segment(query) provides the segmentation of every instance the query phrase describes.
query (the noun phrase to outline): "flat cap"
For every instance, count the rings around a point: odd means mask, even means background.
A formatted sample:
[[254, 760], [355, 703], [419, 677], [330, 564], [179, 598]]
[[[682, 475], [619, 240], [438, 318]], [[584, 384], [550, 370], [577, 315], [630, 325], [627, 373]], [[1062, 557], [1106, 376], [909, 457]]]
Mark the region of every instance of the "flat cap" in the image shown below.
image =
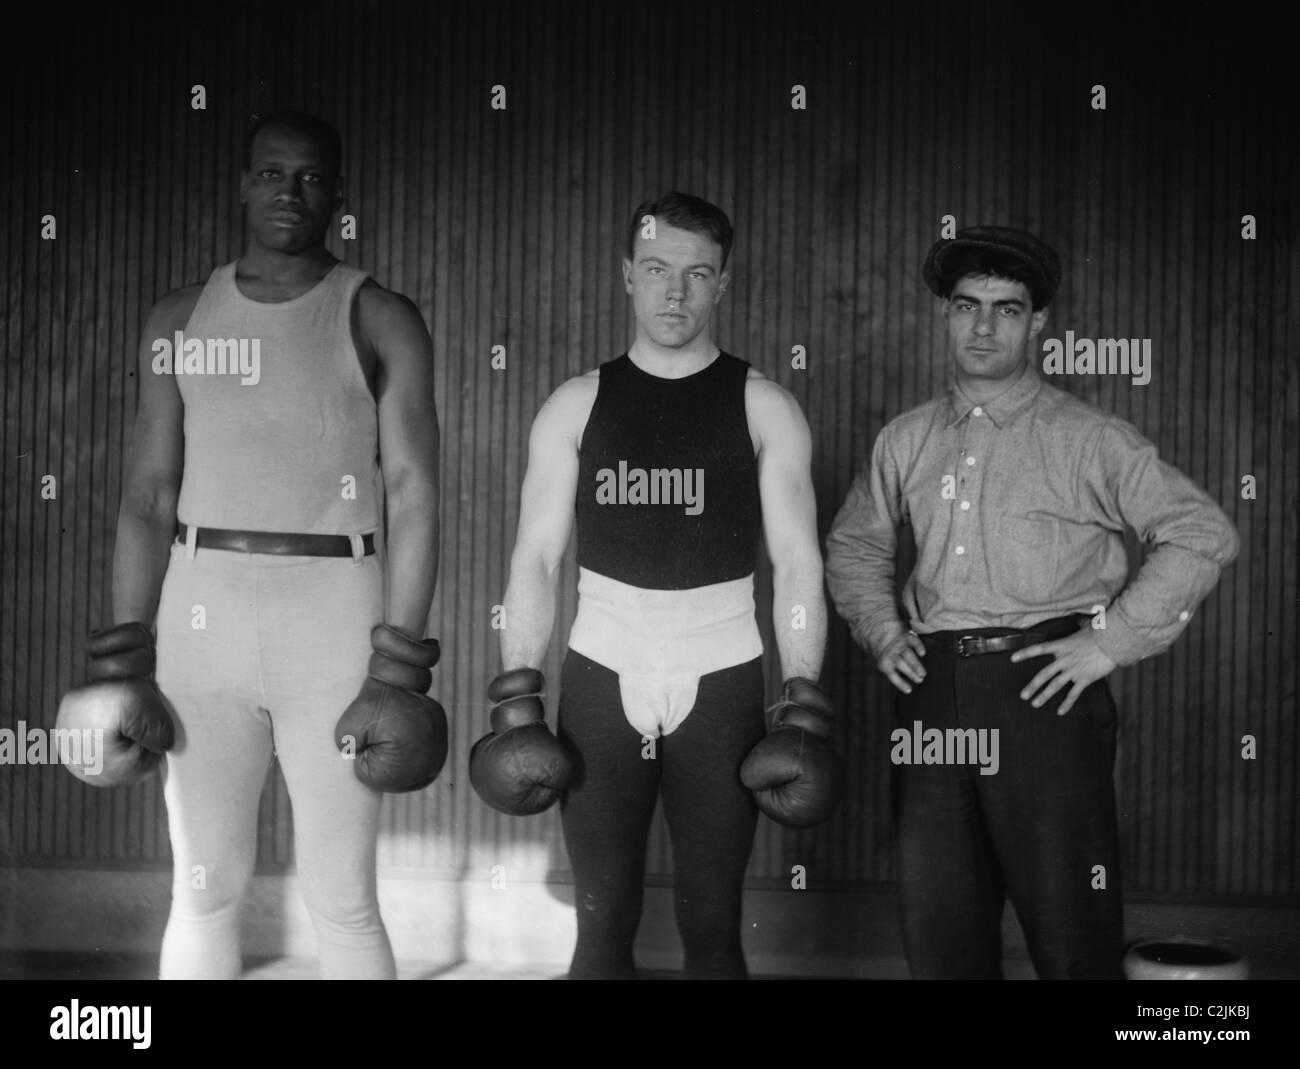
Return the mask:
[[946, 298], [960, 275], [968, 270], [961, 265], [969, 262], [963, 253], [985, 252], [1015, 260], [1023, 270], [1036, 308], [1049, 304], [1057, 289], [1061, 276], [1061, 260], [1052, 248], [1030, 233], [1009, 227], [989, 226], [974, 226], [959, 230], [953, 239], [940, 240], [930, 250], [923, 268], [923, 278], [933, 293]]

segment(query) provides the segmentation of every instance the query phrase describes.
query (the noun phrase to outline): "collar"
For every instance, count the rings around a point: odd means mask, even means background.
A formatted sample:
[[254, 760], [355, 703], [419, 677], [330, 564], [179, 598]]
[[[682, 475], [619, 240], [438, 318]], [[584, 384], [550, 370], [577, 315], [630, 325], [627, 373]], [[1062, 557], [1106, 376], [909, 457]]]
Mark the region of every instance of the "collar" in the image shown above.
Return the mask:
[[[981, 405], [981, 409], [1000, 429], [1013, 421], [1030, 406], [1042, 388], [1042, 381], [1031, 361], [1027, 362], [1019, 379], [1009, 388], [992, 401]], [[953, 427], [969, 416], [976, 404], [966, 396], [954, 379], [949, 386], [949, 416], [946, 426]]]

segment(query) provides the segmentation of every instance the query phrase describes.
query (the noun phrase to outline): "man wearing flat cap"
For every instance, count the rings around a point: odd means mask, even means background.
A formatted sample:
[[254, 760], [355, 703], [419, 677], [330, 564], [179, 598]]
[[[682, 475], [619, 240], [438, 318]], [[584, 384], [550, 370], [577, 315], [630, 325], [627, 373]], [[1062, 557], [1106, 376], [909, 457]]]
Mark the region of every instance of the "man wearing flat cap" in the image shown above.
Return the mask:
[[[1105, 679], [1114, 668], [1160, 653], [1174, 641], [1237, 551], [1237, 535], [1221, 509], [1126, 422], [1045, 382], [1037, 372], [1037, 345], [1062, 272], [1057, 254], [1037, 237], [1008, 227], [970, 227], [931, 248], [922, 275], [942, 304], [955, 380], [946, 394], [896, 418], [881, 431], [828, 536], [827, 579], [839, 612], [900, 694], [891, 751], [901, 913], [906, 953], [914, 978], [1001, 978], [1001, 914], [1010, 896], [1040, 978], [1119, 978], [1122, 941], [1118, 830], [1113, 782], [1118, 715]], [[911, 524], [918, 557], [898, 599], [894, 571], [898, 528]], [[1131, 528], [1147, 546], [1145, 562], [1129, 582], [1123, 534]]]

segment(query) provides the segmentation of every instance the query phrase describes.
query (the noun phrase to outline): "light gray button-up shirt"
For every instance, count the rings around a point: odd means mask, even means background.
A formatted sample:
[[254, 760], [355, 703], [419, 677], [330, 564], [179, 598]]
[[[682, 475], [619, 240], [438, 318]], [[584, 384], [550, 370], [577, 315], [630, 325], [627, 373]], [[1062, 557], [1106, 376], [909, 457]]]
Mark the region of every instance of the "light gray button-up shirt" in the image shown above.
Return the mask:
[[[828, 536], [827, 578], [834, 602], [858, 641], [876, 656], [910, 626], [919, 633], [981, 627], [1026, 627], [1046, 619], [1105, 608], [1104, 625], [1094, 632], [1102, 650], [1118, 664], [1130, 664], [1168, 648], [1238, 551], [1238, 536], [1221, 508], [1187, 477], [1159, 459], [1155, 446], [1127, 422], [1048, 384], [1030, 364], [1015, 385], [986, 406], [973, 404], [954, 383], [948, 394], [895, 418], [878, 436], [869, 461], [854, 481]], [[898, 526], [907, 523], [914, 529], [918, 561], [901, 594], [906, 623], [899, 616], [894, 573]], [[1133, 529], [1148, 548], [1146, 560], [1130, 584], [1123, 535], [1125, 527]]]

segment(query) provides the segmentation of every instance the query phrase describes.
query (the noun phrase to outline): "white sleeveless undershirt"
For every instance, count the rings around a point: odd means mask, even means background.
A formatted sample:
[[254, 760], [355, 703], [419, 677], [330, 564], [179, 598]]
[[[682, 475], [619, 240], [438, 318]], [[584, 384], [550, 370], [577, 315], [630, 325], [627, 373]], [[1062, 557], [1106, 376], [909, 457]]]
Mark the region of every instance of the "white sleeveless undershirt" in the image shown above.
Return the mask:
[[377, 408], [362, 371], [350, 328], [354, 296], [368, 273], [339, 263], [307, 293], [279, 304], [253, 301], [238, 291], [233, 263], [214, 269], [186, 326], [177, 382], [184, 405], [185, 455], [177, 518], [188, 526], [275, 532], [353, 535], [378, 530], [382, 504]]

